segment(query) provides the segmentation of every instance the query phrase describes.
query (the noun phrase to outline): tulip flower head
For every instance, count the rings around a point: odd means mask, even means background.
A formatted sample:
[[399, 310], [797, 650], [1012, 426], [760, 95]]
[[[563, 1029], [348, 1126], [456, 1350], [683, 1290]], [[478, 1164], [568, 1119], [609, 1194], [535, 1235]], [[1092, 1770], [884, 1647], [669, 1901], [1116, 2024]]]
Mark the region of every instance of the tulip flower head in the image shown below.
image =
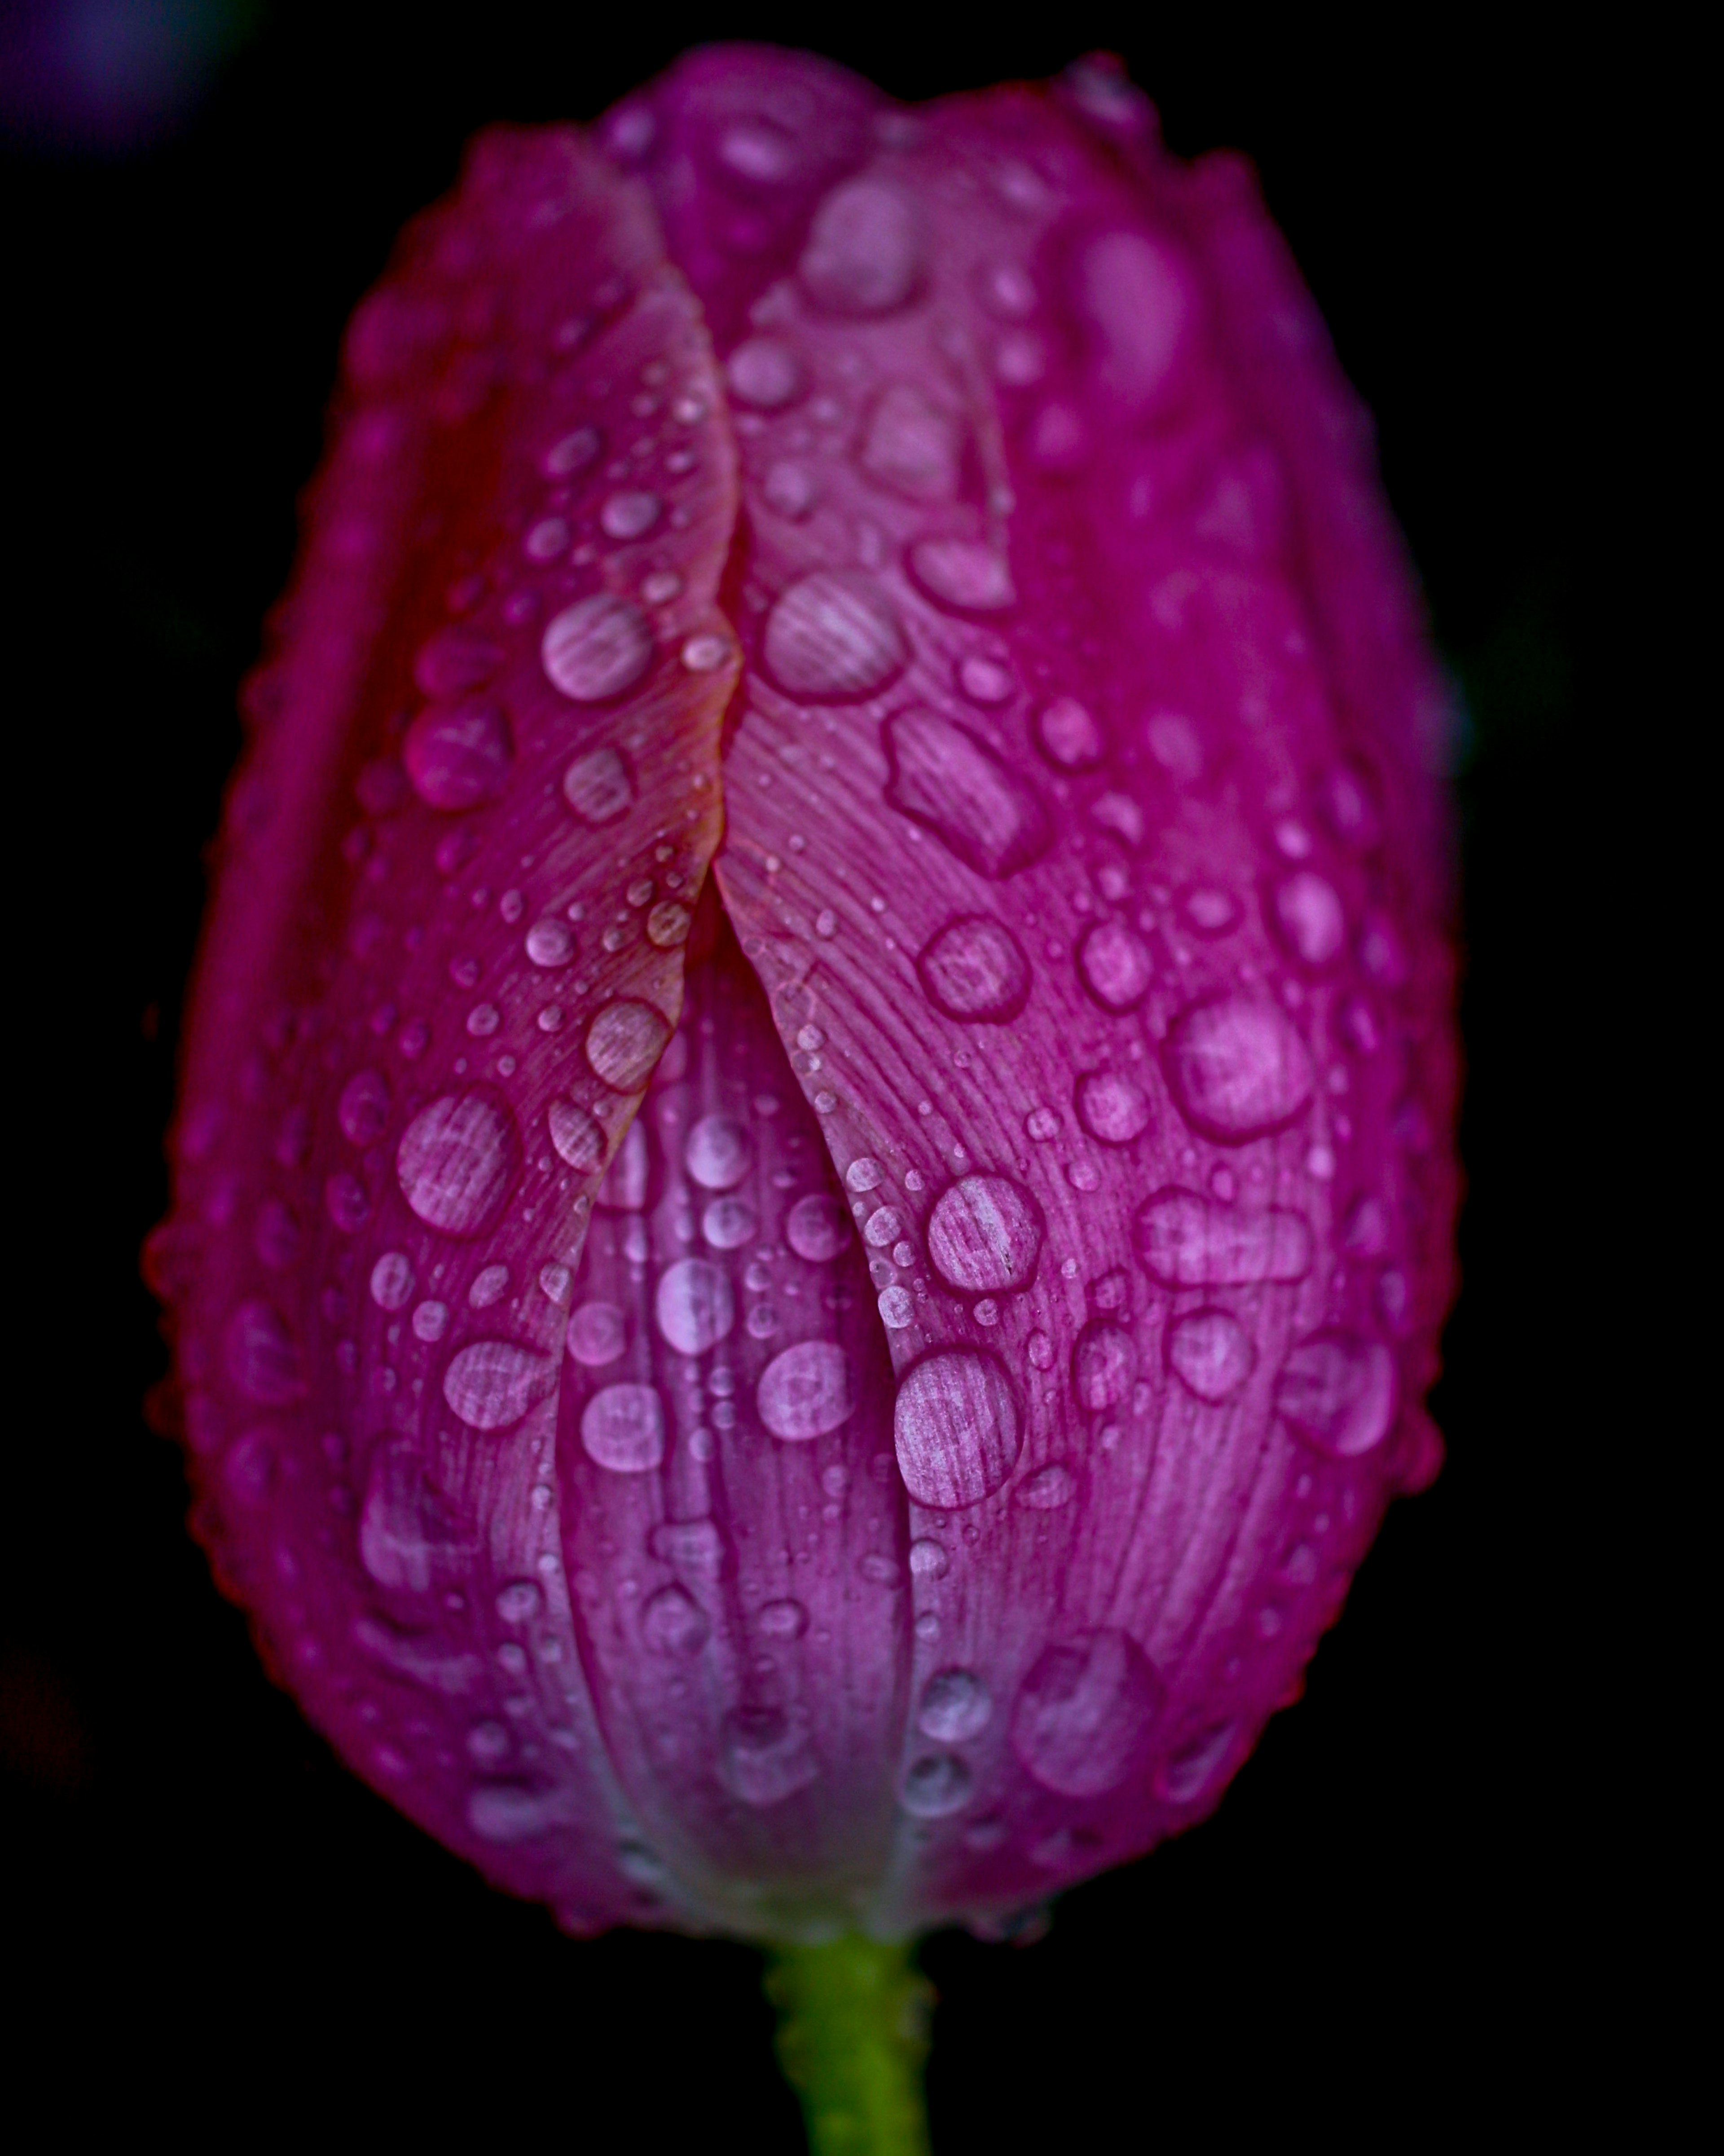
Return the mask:
[[695, 54], [593, 128], [487, 133], [356, 316], [295, 576], [245, 698], [250, 746], [228, 798], [172, 1134], [176, 1205], [150, 1256], [172, 1317], [199, 1533], [276, 1674], [352, 1768], [502, 1888], [547, 1902], [572, 1933], [634, 1923], [730, 1933], [786, 1949], [786, 1996], [835, 1996], [826, 1941], [899, 1942], [954, 1920], [986, 1929], [1204, 1817], [1301, 1676], [1393, 1495], [1429, 1481], [1440, 1450], [1422, 1408], [1452, 1286], [1454, 1052], [1441, 688], [1358, 409], [1244, 166], [1171, 159], [1140, 96], [1106, 66], [906, 110], [819, 60], [722, 49]]

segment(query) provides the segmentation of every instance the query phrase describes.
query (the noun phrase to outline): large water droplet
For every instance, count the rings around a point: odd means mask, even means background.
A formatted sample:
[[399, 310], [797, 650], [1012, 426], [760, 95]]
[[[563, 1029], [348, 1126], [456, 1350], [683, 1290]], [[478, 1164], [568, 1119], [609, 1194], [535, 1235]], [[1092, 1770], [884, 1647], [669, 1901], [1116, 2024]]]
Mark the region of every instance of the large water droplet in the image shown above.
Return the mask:
[[660, 1334], [675, 1353], [690, 1357], [702, 1354], [729, 1334], [735, 1322], [734, 1298], [728, 1277], [721, 1268], [705, 1259], [690, 1258], [675, 1261], [659, 1276], [655, 1294], [655, 1316]]
[[743, 1802], [761, 1808], [773, 1805], [805, 1786], [816, 1777], [818, 1768], [802, 1723], [776, 1707], [738, 1708], [726, 1718], [721, 1744], [721, 1772], [727, 1785]]
[[973, 1174], [962, 1178], [941, 1195], [929, 1221], [926, 1239], [929, 1259], [947, 1284], [962, 1292], [976, 1293], [1023, 1289], [1034, 1279], [1042, 1239], [1042, 1224], [1038, 1209], [1028, 1193], [1009, 1179], [993, 1174]]
[[355, 1146], [366, 1147], [376, 1142], [387, 1124], [391, 1102], [388, 1085], [381, 1073], [369, 1069], [355, 1074], [344, 1086], [338, 1103], [338, 1120], [344, 1134]]
[[1165, 1700], [1164, 1686], [1135, 1640], [1122, 1631], [1106, 1628], [1048, 1649], [1034, 1666], [1014, 1704], [1010, 1733], [1013, 1749], [1033, 1779], [1057, 1794], [1079, 1798], [1095, 1797], [1118, 1785], [1140, 1761]]
[[689, 1132], [684, 1148], [684, 1164], [690, 1178], [703, 1188], [715, 1191], [728, 1190], [741, 1182], [747, 1173], [752, 1158], [752, 1144], [747, 1127], [734, 1118], [719, 1113], [701, 1117]]
[[567, 1331], [567, 1350], [572, 1358], [586, 1368], [600, 1368], [615, 1360], [622, 1353], [626, 1342], [626, 1322], [623, 1311], [609, 1301], [594, 1301], [583, 1303], [572, 1312]]
[[1025, 867], [1045, 852], [1052, 841], [1052, 828], [1038, 795], [976, 736], [926, 708], [913, 708], [894, 714], [884, 728], [891, 769], [886, 798], [899, 810], [933, 831], [957, 857], [980, 875], [998, 880]]
[[1332, 1331], [1310, 1337], [1290, 1351], [1275, 1382], [1275, 1402], [1277, 1411], [1301, 1439], [1331, 1457], [1352, 1458], [1371, 1450], [1388, 1434], [1398, 1405], [1395, 1359], [1385, 1345]]
[[245, 1398], [261, 1406], [285, 1406], [303, 1396], [305, 1388], [299, 1346], [284, 1318], [269, 1304], [258, 1300], [242, 1303], [231, 1316], [223, 1336], [223, 1362], [230, 1379]]
[[431, 1103], [409, 1122], [397, 1149], [396, 1168], [402, 1194], [418, 1219], [443, 1233], [460, 1236], [476, 1235], [488, 1224], [504, 1199], [516, 1172], [517, 1147], [512, 1117], [499, 1099], [474, 1091], [460, 1096], [445, 1096]]
[[1083, 1127], [1097, 1140], [1112, 1146], [1132, 1143], [1148, 1127], [1153, 1112], [1148, 1094], [1137, 1081], [1122, 1073], [1094, 1072], [1080, 1075], [1075, 1088], [1075, 1105]]
[[627, 812], [635, 797], [632, 778], [621, 754], [609, 747], [596, 749], [571, 762], [562, 780], [564, 797], [574, 811], [589, 824], [600, 824], [612, 821]]
[[916, 1760], [906, 1772], [901, 1786], [900, 1800], [904, 1809], [916, 1817], [931, 1818], [946, 1817], [962, 1808], [971, 1794], [972, 1774], [964, 1760], [951, 1755], [930, 1755]]
[[1011, 607], [1017, 598], [1005, 557], [984, 543], [951, 536], [920, 541], [911, 548], [908, 558], [911, 575], [926, 595], [945, 608], [966, 613], [993, 613]]
[[954, 1667], [939, 1671], [926, 1681], [916, 1715], [916, 1726], [921, 1732], [938, 1743], [962, 1743], [980, 1733], [992, 1717], [993, 1702], [987, 1686], [978, 1676], [966, 1669]]
[[1164, 1062], [1175, 1101], [1192, 1128], [1223, 1142], [1239, 1142], [1279, 1127], [1294, 1119], [1309, 1100], [1314, 1082], [1311, 1060], [1302, 1040], [1280, 1008], [1265, 999], [1234, 993], [1191, 1006], [1174, 1022], [1163, 1048]]
[[1004, 1373], [992, 1358], [977, 1350], [953, 1349], [934, 1352], [916, 1365], [900, 1383], [895, 1405], [895, 1443], [900, 1474], [913, 1500], [934, 1509], [958, 1509], [978, 1502], [1005, 1483], [1016, 1461], [1023, 1441], [1018, 1405]]
[[851, 1235], [850, 1221], [841, 1203], [826, 1193], [815, 1193], [800, 1198], [790, 1209], [786, 1223], [786, 1236], [791, 1248], [798, 1255], [813, 1263], [826, 1263], [837, 1256], [848, 1245]]
[[541, 644], [541, 663], [548, 680], [563, 696], [578, 702], [598, 702], [619, 696], [636, 683], [650, 665], [654, 647], [649, 619], [633, 602], [603, 592], [577, 602], [557, 613], [546, 626]]
[[500, 709], [489, 704], [469, 703], [453, 706], [427, 706], [408, 728], [402, 756], [414, 790], [428, 807], [446, 813], [462, 812], [497, 798], [504, 790], [513, 752], [507, 722]]
[[1152, 963], [1149, 948], [1142, 937], [1122, 921], [1098, 922], [1085, 932], [1078, 948], [1077, 963], [1080, 977], [1090, 994], [1104, 1009], [1121, 1014], [1135, 1008], [1147, 993], [1152, 980]]
[[670, 1035], [670, 1025], [656, 1009], [636, 999], [623, 998], [606, 1005], [595, 1015], [588, 1028], [585, 1045], [588, 1065], [605, 1084], [623, 1093], [643, 1088]]
[[1273, 916], [1282, 938], [1298, 957], [1314, 968], [1326, 965], [1341, 952], [1346, 939], [1346, 919], [1341, 901], [1332, 885], [1315, 871], [1301, 870], [1283, 879], [1275, 887], [1273, 900]]
[[1174, 1321], [1168, 1331], [1167, 1353], [1169, 1367], [1193, 1394], [1212, 1404], [1229, 1398], [1248, 1378], [1255, 1362], [1255, 1351], [1245, 1329], [1230, 1313], [1216, 1308], [1192, 1312]]
[[1029, 965], [1017, 940], [1003, 924], [983, 915], [958, 916], [939, 930], [916, 960], [918, 977], [931, 1001], [947, 1015], [964, 1021], [1003, 1023], [1018, 1015], [1027, 999], [1030, 983]]
[[859, 573], [819, 570], [793, 584], [780, 596], [767, 619], [762, 645], [765, 669], [779, 687], [792, 696], [821, 701], [869, 696], [895, 678], [909, 657], [895, 609], [874, 580]]
[[798, 269], [802, 282], [816, 305], [831, 313], [863, 317], [889, 313], [904, 304], [916, 290], [921, 268], [922, 243], [917, 213], [910, 200], [895, 187], [865, 177], [839, 187], [826, 197], [816, 214]]
[[408, 1445], [381, 1444], [372, 1455], [357, 1528], [361, 1561], [370, 1577], [384, 1588], [422, 1594], [430, 1590], [439, 1560], [457, 1557], [449, 1521], [441, 1506], [426, 1486], [418, 1459]]
[[1195, 1801], [1212, 1783], [1231, 1745], [1237, 1726], [1232, 1721], [1203, 1731], [1174, 1753], [1155, 1776], [1156, 1792], [1169, 1802], [1183, 1804]]
[[1310, 1269], [1312, 1245], [1310, 1228], [1303, 1215], [1280, 1208], [1253, 1212], [1213, 1204], [1190, 1192], [1165, 1188], [1140, 1207], [1134, 1220], [1134, 1238], [1140, 1257], [1152, 1276], [1164, 1286], [1186, 1288], [1293, 1281], [1303, 1278]]
[[547, 1127], [555, 1152], [569, 1165], [582, 1173], [593, 1173], [603, 1160], [607, 1142], [603, 1129], [587, 1111], [574, 1102], [559, 1101], [552, 1101], [547, 1112]]
[[859, 456], [863, 469], [873, 480], [916, 501], [933, 502], [948, 500], [957, 492], [962, 438], [957, 424], [914, 385], [900, 382], [887, 388], [875, 408]]
[[741, 402], [762, 410], [777, 410], [793, 402], [801, 393], [805, 382], [802, 364], [793, 347], [779, 338], [763, 336], [747, 340], [732, 352], [726, 366], [726, 376], [732, 393]]
[[1106, 1322], [1095, 1322], [1085, 1327], [1073, 1352], [1073, 1388], [1080, 1406], [1093, 1413], [1117, 1407], [1129, 1397], [1137, 1374], [1137, 1356], [1135, 1341], [1122, 1327]]
[[583, 1449], [596, 1464], [617, 1473], [639, 1473], [657, 1469], [664, 1458], [665, 1420], [658, 1392], [649, 1384], [625, 1383], [608, 1386], [595, 1394], [583, 1410], [580, 1429]]
[[444, 1372], [443, 1394], [451, 1410], [469, 1427], [486, 1431], [506, 1428], [515, 1424], [554, 1389], [558, 1374], [556, 1358], [540, 1355], [505, 1340], [489, 1339], [474, 1342], [454, 1354]]
[[828, 1434], [848, 1419], [854, 1407], [854, 1378], [849, 1358], [835, 1342], [809, 1340], [786, 1349], [765, 1367], [757, 1391], [757, 1409], [762, 1422], [773, 1436], [787, 1441], [802, 1441]]
[[733, 1195], [716, 1199], [705, 1208], [701, 1218], [701, 1234], [707, 1244], [716, 1250], [738, 1250], [755, 1238], [758, 1222], [753, 1207], [745, 1199]]
[[576, 938], [567, 923], [549, 916], [535, 922], [527, 932], [525, 941], [526, 953], [532, 965], [545, 969], [556, 969], [568, 965], [575, 955]]

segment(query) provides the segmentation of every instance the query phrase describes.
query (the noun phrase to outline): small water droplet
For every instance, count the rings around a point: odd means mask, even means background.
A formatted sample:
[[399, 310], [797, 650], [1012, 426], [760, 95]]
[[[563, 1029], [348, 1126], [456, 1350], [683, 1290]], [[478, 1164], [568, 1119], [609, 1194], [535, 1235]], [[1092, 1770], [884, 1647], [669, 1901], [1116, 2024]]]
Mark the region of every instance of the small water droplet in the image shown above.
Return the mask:
[[1208, 1403], [1218, 1404], [1233, 1396], [1249, 1375], [1256, 1358], [1249, 1336], [1236, 1318], [1224, 1310], [1208, 1309], [1188, 1313], [1174, 1321], [1168, 1330], [1167, 1350], [1168, 1366], [1193, 1394]]
[[599, 525], [607, 536], [619, 542], [631, 542], [642, 536], [655, 525], [662, 512], [662, 504], [658, 495], [646, 490], [623, 490], [612, 495], [605, 501], [599, 515]]
[[752, 1160], [752, 1145], [747, 1126], [731, 1116], [716, 1113], [700, 1118], [689, 1132], [684, 1147], [684, 1165], [691, 1179], [705, 1189], [719, 1192], [731, 1189], [747, 1176]]
[[910, 549], [909, 567], [916, 583], [935, 603], [955, 611], [993, 613], [1015, 604], [1016, 594], [1005, 557], [984, 543], [952, 537], [921, 540]]
[[715, 1249], [731, 1250], [741, 1247], [755, 1237], [757, 1224], [754, 1209], [747, 1200], [732, 1195], [716, 1199], [707, 1205], [701, 1217], [701, 1233], [707, 1244]]
[[484, 703], [465, 703], [454, 706], [426, 706], [412, 722], [403, 743], [403, 759], [414, 790], [428, 807], [445, 813], [460, 813], [495, 798], [505, 790], [513, 751], [507, 723], [500, 708]]
[[1077, 1081], [1075, 1103], [1080, 1122], [1090, 1136], [1109, 1145], [1129, 1145], [1144, 1132], [1152, 1121], [1152, 1109], [1148, 1093], [1135, 1080], [1122, 1073], [1092, 1072], [1082, 1075]]
[[565, 1339], [569, 1356], [587, 1368], [599, 1368], [616, 1359], [624, 1349], [627, 1334], [626, 1321], [621, 1309], [608, 1301], [593, 1301], [582, 1303], [571, 1313]]
[[877, 1297], [877, 1308], [882, 1322], [890, 1331], [904, 1330], [914, 1322], [916, 1315], [914, 1301], [909, 1291], [900, 1286], [895, 1285], [885, 1288]]
[[447, 1305], [439, 1301], [428, 1300], [419, 1304], [413, 1312], [411, 1322], [413, 1332], [418, 1339], [428, 1344], [439, 1340], [447, 1330], [449, 1314]]
[[1136, 1344], [1129, 1332], [1112, 1323], [1099, 1322], [1086, 1326], [1073, 1352], [1072, 1387], [1080, 1406], [1091, 1412], [1100, 1412], [1116, 1406], [1129, 1398], [1137, 1373], [1137, 1360]]
[[1016, 937], [1001, 923], [984, 915], [956, 916], [936, 932], [916, 960], [918, 978], [930, 1000], [947, 1016], [962, 1020], [1002, 1024], [1018, 1015], [1028, 998], [1031, 970]]
[[639, 1473], [656, 1469], [663, 1460], [664, 1441], [664, 1418], [659, 1394], [650, 1384], [625, 1383], [609, 1386], [595, 1394], [583, 1411], [580, 1430], [584, 1450], [597, 1465], [618, 1473]]
[[557, 439], [545, 453], [540, 465], [546, 477], [568, 480], [588, 468], [598, 456], [603, 444], [598, 431], [590, 426], [582, 426]]
[[733, 394], [742, 403], [762, 410], [778, 410], [794, 402], [803, 393], [806, 380], [800, 360], [792, 346], [778, 337], [762, 336], [747, 339], [733, 351], [726, 365], [726, 377]]
[[1290, 949], [1308, 966], [1317, 969], [1329, 963], [1341, 951], [1346, 941], [1346, 919], [1340, 898], [1331, 884], [1312, 870], [1303, 870], [1283, 879], [1275, 888], [1272, 914], [1279, 932]]
[[1070, 1502], [1075, 1491], [1075, 1481], [1070, 1470], [1061, 1463], [1054, 1462], [1027, 1476], [1014, 1491], [1017, 1503], [1036, 1512], [1058, 1510]]
[[1134, 1009], [1147, 992], [1152, 980], [1152, 961], [1147, 944], [1127, 926], [1116, 921], [1095, 923], [1085, 932], [1078, 947], [1077, 964], [1083, 983], [1095, 1001], [1109, 1012], [1122, 1014]]
[[598, 748], [571, 762], [562, 780], [563, 794], [572, 808], [587, 823], [600, 824], [615, 820], [627, 811], [634, 799], [634, 783], [623, 759], [613, 747]]
[[972, 1773], [964, 1761], [951, 1755], [937, 1754], [918, 1758], [907, 1770], [901, 1786], [900, 1800], [905, 1810], [915, 1816], [926, 1818], [945, 1817], [958, 1811], [969, 1800], [972, 1787]]
[[979, 1734], [987, 1726], [993, 1714], [993, 1701], [988, 1687], [980, 1677], [967, 1669], [953, 1667], [939, 1671], [929, 1679], [924, 1688], [916, 1717], [916, 1727], [922, 1734], [943, 1743], [962, 1743]]
[[403, 1308], [412, 1295], [416, 1281], [411, 1262], [405, 1254], [396, 1250], [382, 1255], [372, 1267], [368, 1285], [372, 1301], [382, 1310], [393, 1312]]
[[756, 1628], [763, 1637], [777, 1640], [788, 1640], [800, 1637], [808, 1630], [808, 1612], [798, 1600], [787, 1598], [767, 1603], [756, 1613]]
[[641, 1631], [648, 1645], [657, 1651], [690, 1656], [704, 1646], [710, 1635], [710, 1625], [704, 1614], [683, 1589], [670, 1584], [650, 1596], [641, 1609]]
[[536, 967], [547, 969], [559, 968], [572, 963], [577, 951], [576, 939], [571, 929], [562, 921], [552, 916], [537, 920], [529, 930], [524, 942], [527, 957]]
[[798, 267], [800, 280], [816, 305], [827, 312], [845, 316], [874, 316], [892, 312], [909, 300], [921, 278], [923, 245], [920, 219], [912, 201], [893, 186], [863, 177], [840, 185], [825, 197], [815, 215]]
[[507, 1293], [510, 1278], [509, 1268], [505, 1265], [494, 1264], [482, 1269], [470, 1284], [467, 1299], [470, 1307], [478, 1310], [491, 1307]]
[[703, 1354], [729, 1334], [735, 1323], [735, 1301], [728, 1277], [720, 1267], [704, 1259], [689, 1258], [673, 1262], [660, 1276], [655, 1293], [654, 1313], [660, 1334], [675, 1353], [687, 1356]]

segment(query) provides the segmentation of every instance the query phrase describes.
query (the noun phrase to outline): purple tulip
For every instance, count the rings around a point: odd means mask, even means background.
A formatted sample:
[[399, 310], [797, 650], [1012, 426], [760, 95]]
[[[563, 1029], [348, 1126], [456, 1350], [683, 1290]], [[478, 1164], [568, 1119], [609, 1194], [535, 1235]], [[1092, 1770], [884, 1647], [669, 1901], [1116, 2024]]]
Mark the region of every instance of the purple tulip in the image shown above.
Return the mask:
[[956, 1919], [986, 1928], [1207, 1815], [1303, 1669], [1394, 1493], [1428, 1483], [1441, 1450], [1422, 1408], [1452, 1286], [1454, 1050], [1441, 688], [1358, 408], [1243, 165], [1170, 159], [1146, 103], [1106, 65], [909, 112], [812, 59], [733, 49], [697, 53], [594, 130], [489, 133], [356, 316], [298, 571], [246, 697], [252, 742], [228, 801], [173, 1135], [177, 1205], [150, 1255], [173, 1327], [199, 1533], [275, 1671], [355, 1770], [500, 1887], [548, 1902], [571, 1932], [654, 1923], [794, 1946], [851, 1931], [891, 1942]]

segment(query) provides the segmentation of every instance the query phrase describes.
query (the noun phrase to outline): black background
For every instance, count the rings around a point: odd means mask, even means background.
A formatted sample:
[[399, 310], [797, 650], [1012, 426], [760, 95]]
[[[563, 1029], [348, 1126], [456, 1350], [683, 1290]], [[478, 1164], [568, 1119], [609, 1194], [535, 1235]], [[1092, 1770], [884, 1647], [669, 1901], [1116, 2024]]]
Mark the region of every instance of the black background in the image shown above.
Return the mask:
[[1208, 10], [1049, 8], [1021, 31], [997, 10], [967, 44], [856, 6], [805, 16], [497, 5], [456, 14], [305, 5], [276, 9], [177, 134], [123, 158], [0, 150], [5, 276], [5, 822], [22, 876], [6, 948], [16, 1099], [3, 1143], [15, 1262], [8, 1331], [0, 1720], [15, 2092], [39, 2090], [69, 2121], [101, 2099], [259, 2136], [271, 2120], [521, 2141], [551, 2123], [561, 2145], [798, 2147], [800, 2123], [773, 2070], [756, 1957], [738, 1948], [627, 1934], [572, 1944], [541, 1911], [500, 1898], [342, 1772], [261, 1671], [186, 1536], [177, 1450], [145, 1430], [139, 1401], [165, 1365], [135, 1254], [162, 1210], [177, 1009], [203, 895], [200, 856], [238, 742], [233, 692], [291, 559], [294, 495], [314, 466], [341, 327], [406, 216], [452, 183], [463, 138], [490, 119], [589, 118], [698, 36], [757, 35], [819, 46], [905, 98], [1053, 70], [1090, 44], [1122, 49], [1183, 154], [1226, 143], [1249, 151], [1379, 431], [1383, 470], [1472, 720], [1460, 783], [1466, 936], [1464, 1286], [1435, 1403], [1450, 1461], [1430, 1493], [1395, 1508], [1295, 1712], [1279, 1717], [1212, 1824], [1065, 1900], [1040, 1944], [1008, 1949], [942, 1935], [924, 1953], [941, 1994], [930, 2102], [939, 2150], [1113, 2148], [1182, 2137], [1530, 2124], [1602, 2070], [1579, 2033], [1610, 1889], [1592, 1860], [1593, 1782], [1573, 1767], [1578, 1694], [1614, 1681], [1607, 1634], [1577, 1654], [1575, 1478], [1550, 1473], [1553, 1432], [1584, 1471], [1612, 1410], [1574, 1291], [1565, 1161], [1580, 1107], [1552, 1099], [1547, 1060], [1578, 978], [1573, 911], [1588, 814], [1582, 793], [1610, 694], [1601, 621], [1583, 601], [1589, 386], [1578, 369], [1614, 231], [1560, 42], [1427, 19], [1359, 33]]

